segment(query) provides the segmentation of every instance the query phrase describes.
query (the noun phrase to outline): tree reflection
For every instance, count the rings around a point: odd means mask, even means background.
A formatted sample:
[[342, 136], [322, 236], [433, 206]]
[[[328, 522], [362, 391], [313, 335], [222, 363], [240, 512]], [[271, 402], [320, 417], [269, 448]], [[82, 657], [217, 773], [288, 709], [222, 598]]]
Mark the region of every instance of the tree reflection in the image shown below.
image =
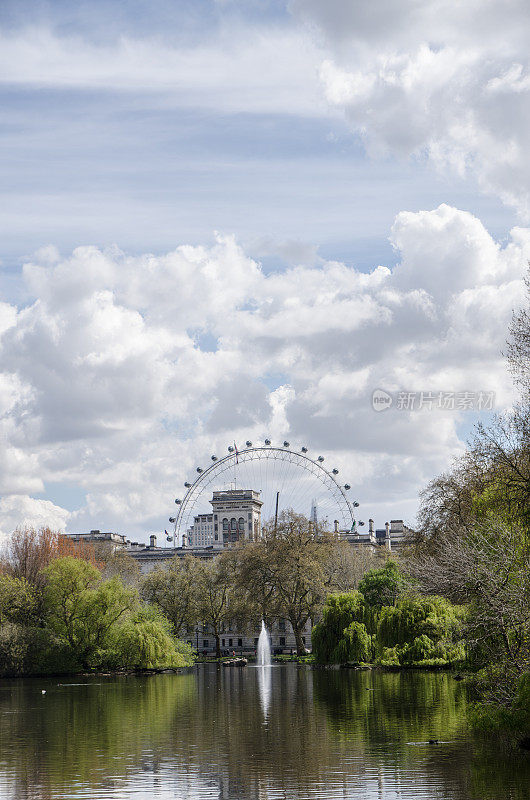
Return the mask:
[[[124, 797], [123, 786], [142, 784], [159, 798], [182, 796], [256, 800], [278, 796], [289, 798], [378, 798], [399, 791], [402, 798], [443, 796], [446, 800], [495, 800], [501, 797], [524, 800], [529, 775], [521, 759], [515, 765], [470, 745], [463, 723], [466, 701], [464, 688], [445, 674], [318, 671], [292, 665], [269, 669], [270, 691], [266, 715], [263, 706], [263, 687], [257, 667], [242, 669], [204, 665], [187, 674], [143, 678], [103, 679], [86, 686], [60, 686], [29, 681], [4, 683], [0, 695], [0, 728], [4, 777], [0, 772], [0, 795], [7, 785], [18, 800], [42, 800], [79, 794], [86, 798]], [[423, 743], [430, 738], [450, 743], [430, 746]], [[176, 785], [186, 788], [179, 796]]]

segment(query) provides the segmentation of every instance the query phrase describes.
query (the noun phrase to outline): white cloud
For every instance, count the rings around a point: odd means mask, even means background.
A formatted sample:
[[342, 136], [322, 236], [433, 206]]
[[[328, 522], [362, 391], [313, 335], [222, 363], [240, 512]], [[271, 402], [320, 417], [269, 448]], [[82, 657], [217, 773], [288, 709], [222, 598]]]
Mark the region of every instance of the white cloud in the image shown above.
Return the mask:
[[0, 498], [0, 541], [11, 534], [17, 527], [31, 527], [35, 528], [48, 527], [56, 531], [64, 531], [69, 516], [69, 512], [47, 500], [38, 500], [24, 495], [16, 495]]
[[337, 0], [322, 3], [317, 0], [292, 0], [291, 8], [327, 46], [329, 55], [321, 64], [320, 74], [326, 96], [331, 107], [343, 109], [355, 130], [359, 131], [371, 155], [389, 154], [426, 156], [442, 170], [474, 175], [482, 189], [497, 195], [505, 202], [516, 207], [524, 220], [530, 219], [530, 147], [528, 133], [530, 121], [530, 67], [528, 53], [530, 18], [525, 0], [515, 0], [508, 5], [502, 0], [468, 0], [464, 3], [434, 0], [390, 0], [375, 4]]
[[67, 89], [114, 90], [158, 95], [171, 105], [192, 108], [221, 109], [225, 112], [302, 114], [313, 117], [329, 113], [321, 99], [315, 78], [322, 54], [306, 35], [292, 27], [256, 26], [249, 28], [233, 25], [200, 43], [170, 45], [157, 36], [122, 37], [107, 44], [94, 44], [81, 35], [61, 35], [44, 27], [31, 27], [12, 33], [4, 32], [0, 37], [0, 71], [2, 83], [17, 86], [57, 87]]
[[[456, 431], [462, 414], [438, 411], [373, 413], [371, 390], [495, 391], [501, 405], [513, 400], [501, 353], [512, 308], [522, 301], [522, 276], [530, 251], [530, 230], [517, 227], [506, 244], [498, 244], [473, 215], [444, 205], [434, 210], [398, 214], [391, 235], [400, 260], [394, 271], [381, 266], [366, 274], [337, 261], [291, 268], [267, 276], [231, 237], [220, 237], [212, 247], [182, 246], [164, 256], [127, 256], [117, 250], [78, 249], [68, 258], [57, 261], [44, 250], [23, 270], [32, 301], [21, 309], [6, 308], [8, 323], [0, 340], [0, 425], [6, 446], [0, 464], [0, 488], [5, 494], [3, 531], [37, 513], [76, 528], [119, 529], [135, 537], [144, 529], [163, 526], [171, 499], [198, 465], [233, 441], [258, 440], [268, 436], [309, 444], [332, 456], [373, 515], [377, 503], [402, 502], [409, 508], [418, 489], [462, 447]], [[78, 486], [87, 497], [86, 505], [72, 513], [38, 500], [33, 507], [27, 496], [42, 491], [43, 482]]]

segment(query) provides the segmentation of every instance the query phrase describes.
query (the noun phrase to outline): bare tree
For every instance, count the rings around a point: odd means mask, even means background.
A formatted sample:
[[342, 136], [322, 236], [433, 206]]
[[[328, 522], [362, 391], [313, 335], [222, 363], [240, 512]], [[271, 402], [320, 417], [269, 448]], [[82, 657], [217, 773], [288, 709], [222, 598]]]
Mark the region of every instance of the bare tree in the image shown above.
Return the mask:
[[[472, 531], [450, 528], [439, 542], [435, 554], [422, 554], [409, 565], [422, 591], [441, 595], [457, 603], [467, 604], [470, 608], [467, 620], [467, 638], [470, 648], [478, 649], [486, 656], [485, 661], [494, 664], [505, 663], [506, 674], [511, 676], [530, 670], [530, 551], [520, 528], [506, 524], [503, 520], [487, 519], [475, 525]], [[501, 681], [498, 685], [498, 691], [510, 695], [510, 687]]]

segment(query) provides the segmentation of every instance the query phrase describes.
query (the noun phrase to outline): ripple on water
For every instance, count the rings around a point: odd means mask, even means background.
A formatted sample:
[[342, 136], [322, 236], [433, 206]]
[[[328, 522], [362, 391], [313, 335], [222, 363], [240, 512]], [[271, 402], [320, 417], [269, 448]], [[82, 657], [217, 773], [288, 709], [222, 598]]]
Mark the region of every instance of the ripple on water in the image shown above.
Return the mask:
[[[230, 670], [203, 664], [186, 674], [113, 679], [60, 686], [51, 682], [4, 681], [0, 695], [0, 797], [4, 800], [152, 800], [219, 798], [223, 800], [358, 800], [432, 800], [437, 797], [446, 800], [526, 800], [530, 771], [527, 756], [515, 763], [476, 751], [467, 737], [464, 720], [466, 702], [465, 688], [444, 676], [432, 673], [372, 673], [300, 670], [294, 665], [279, 666], [264, 675], [259, 669]], [[42, 688], [47, 691], [45, 703], [40, 700]]]

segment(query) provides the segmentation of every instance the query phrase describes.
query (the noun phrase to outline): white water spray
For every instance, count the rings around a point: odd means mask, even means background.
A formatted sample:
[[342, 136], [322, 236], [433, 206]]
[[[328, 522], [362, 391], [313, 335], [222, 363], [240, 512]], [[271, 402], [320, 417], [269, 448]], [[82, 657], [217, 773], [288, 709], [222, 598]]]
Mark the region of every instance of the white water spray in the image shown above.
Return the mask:
[[271, 650], [269, 636], [263, 620], [262, 621], [261, 630], [258, 641], [257, 650], [257, 664], [260, 666], [271, 666]]

